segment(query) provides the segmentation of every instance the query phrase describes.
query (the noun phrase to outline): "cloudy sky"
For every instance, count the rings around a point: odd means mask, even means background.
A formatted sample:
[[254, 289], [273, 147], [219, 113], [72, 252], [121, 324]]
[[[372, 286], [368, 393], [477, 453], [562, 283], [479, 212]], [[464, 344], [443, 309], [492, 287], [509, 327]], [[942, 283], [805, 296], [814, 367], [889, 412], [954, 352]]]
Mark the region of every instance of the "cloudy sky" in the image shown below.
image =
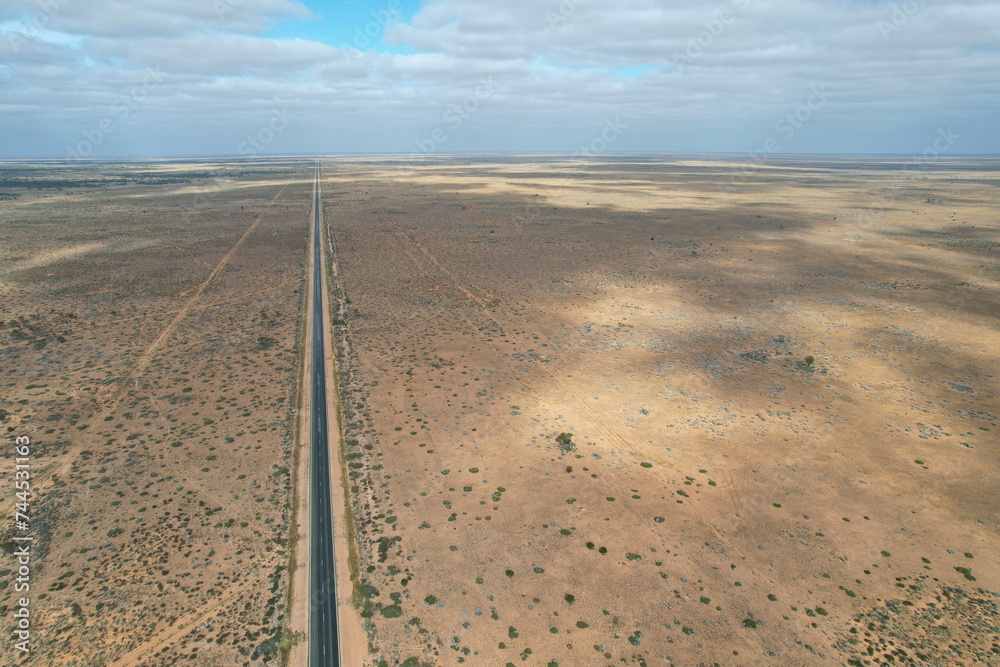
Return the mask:
[[0, 157], [105, 157], [367, 152], [421, 153], [476, 152], [540, 152], [921, 153], [937, 145], [954, 154], [1000, 153], [1000, 1], [986, 0], [292, 0], [4, 0], [0, 5]]

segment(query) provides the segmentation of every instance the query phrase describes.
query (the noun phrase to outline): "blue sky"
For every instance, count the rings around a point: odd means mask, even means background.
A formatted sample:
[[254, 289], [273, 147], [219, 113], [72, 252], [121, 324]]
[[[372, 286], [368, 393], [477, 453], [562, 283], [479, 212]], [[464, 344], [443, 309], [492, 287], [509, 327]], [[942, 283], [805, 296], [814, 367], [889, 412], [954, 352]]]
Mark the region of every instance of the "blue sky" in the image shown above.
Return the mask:
[[864, 2], [817, 0], [504, 0], [392, 0], [340, 2], [284, 0], [121, 0], [11, 0], [0, 6], [0, 157], [104, 157], [369, 152], [417, 153], [480, 152], [660, 152], [924, 154], [947, 132], [949, 154], [1000, 153], [1000, 0], [871, 0]]
[[348, 47], [360, 47], [394, 53], [411, 53], [411, 50], [401, 45], [383, 43], [384, 30], [387, 20], [409, 22], [420, 9], [420, 0], [388, 0], [384, 2], [351, 0], [339, 2], [329, 1], [308, 1], [302, 3], [312, 11], [313, 15], [306, 19], [292, 18], [278, 21], [261, 35], [265, 37], [291, 39], [298, 38], [312, 40], [333, 46]]

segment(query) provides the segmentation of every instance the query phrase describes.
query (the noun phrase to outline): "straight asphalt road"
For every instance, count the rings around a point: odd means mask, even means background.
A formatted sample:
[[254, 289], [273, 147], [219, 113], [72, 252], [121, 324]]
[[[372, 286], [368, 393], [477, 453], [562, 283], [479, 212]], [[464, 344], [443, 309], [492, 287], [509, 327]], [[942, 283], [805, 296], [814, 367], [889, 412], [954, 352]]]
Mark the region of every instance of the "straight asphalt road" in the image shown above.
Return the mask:
[[338, 667], [340, 663], [334, 552], [333, 522], [331, 492], [331, 473], [328, 432], [325, 351], [325, 321], [323, 309], [324, 290], [322, 276], [323, 269], [321, 248], [319, 170], [317, 165], [315, 176], [313, 234], [314, 242], [312, 304], [313, 312], [311, 382], [311, 416], [310, 485], [311, 489], [310, 516], [309, 630], [308, 637], [310, 667]]

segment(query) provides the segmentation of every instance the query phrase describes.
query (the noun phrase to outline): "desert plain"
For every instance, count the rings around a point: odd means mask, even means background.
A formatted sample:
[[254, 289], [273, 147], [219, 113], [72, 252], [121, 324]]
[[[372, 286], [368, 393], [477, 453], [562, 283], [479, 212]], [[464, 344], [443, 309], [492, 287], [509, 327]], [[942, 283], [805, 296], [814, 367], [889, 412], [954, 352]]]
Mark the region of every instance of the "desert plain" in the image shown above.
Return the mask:
[[[2, 662], [44, 665], [295, 664], [308, 638], [294, 620], [308, 596], [295, 595], [305, 482], [296, 464], [306, 443], [295, 424], [303, 393], [303, 339], [314, 164], [321, 166], [341, 442], [336, 444], [346, 494], [351, 582], [342, 582], [366, 637], [364, 665], [1000, 665], [1000, 516], [997, 371], [1000, 358], [1000, 159], [953, 157], [914, 162], [896, 157], [774, 156], [763, 165], [736, 156], [624, 155], [616, 156], [364, 156], [112, 163], [0, 163], [3, 430], [32, 439], [32, 654], [24, 660], [5, 643]], [[6, 629], [13, 626], [13, 525], [3, 523], [0, 608]], [[3, 448], [4, 466], [13, 471], [13, 448]]]

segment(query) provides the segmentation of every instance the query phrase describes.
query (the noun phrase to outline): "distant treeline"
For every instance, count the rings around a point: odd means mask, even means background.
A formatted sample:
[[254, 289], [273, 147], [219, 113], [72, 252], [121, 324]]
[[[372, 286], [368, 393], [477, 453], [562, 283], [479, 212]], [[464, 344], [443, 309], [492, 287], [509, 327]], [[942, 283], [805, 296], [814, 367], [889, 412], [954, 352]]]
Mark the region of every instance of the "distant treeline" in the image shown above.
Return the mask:
[[95, 188], [117, 185], [126, 185], [130, 183], [147, 184], [185, 183], [191, 179], [173, 176], [158, 178], [136, 178], [132, 177], [112, 178], [61, 179], [55, 178], [0, 178], [0, 188], [43, 189], [88, 188]]
[[[195, 171], [165, 174], [157, 172], [135, 172], [119, 174], [112, 173], [102, 177], [75, 178], [71, 176], [60, 177], [49, 171], [34, 169], [0, 169], [0, 188], [27, 189], [47, 189], [96, 188], [134, 184], [139, 185], [159, 185], [187, 183], [199, 179], [238, 178], [270, 176], [288, 173], [280, 170], [254, 169], [228, 169], [212, 171]], [[0, 194], [0, 200], [17, 198], [15, 194]]]

